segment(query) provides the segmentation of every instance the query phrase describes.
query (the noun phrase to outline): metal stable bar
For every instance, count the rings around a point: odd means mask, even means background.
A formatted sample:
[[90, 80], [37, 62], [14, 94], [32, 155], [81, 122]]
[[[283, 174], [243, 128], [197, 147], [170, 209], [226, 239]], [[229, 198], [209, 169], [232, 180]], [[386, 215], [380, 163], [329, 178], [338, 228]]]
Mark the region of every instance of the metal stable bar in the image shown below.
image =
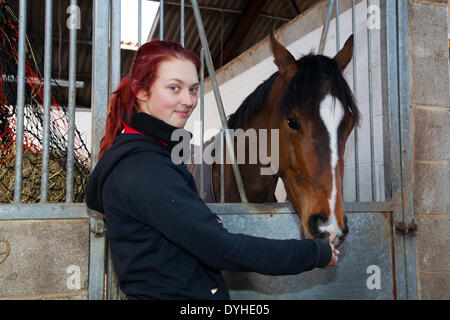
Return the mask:
[[120, 82], [121, 78], [121, 49], [120, 45], [121, 29], [121, 0], [111, 0], [111, 50], [110, 61], [111, 67], [109, 95], [110, 97], [112, 93], [116, 89]]
[[160, 0], [160, 34], [160, 40], [164, 40], [164, 0]]
[[[371, 181], [372, 201], [376, 201], [376, 181], [375, 166], [375, 162], [374, 135], [373, 137], [374, 131], [373, 106], [373, 83], [372, 77], [373, 79], [372, 52], [372, 28], [367, 28], [368, 50], [368, 79], [369, 101], [369, 109], [370, 131], [370, 148], [371, 170]], [[371, 6], [371, 0], [368, 0], [367, 4], [368, 8]]]
[[138, 0], [138, 49], [141, 45], [142, 31], [142, 0]]
[[[401, 187], [401, 166], [400, 135], [399, 102], [399, 87], [397, 33], [397, 27], [398, 23], [397, 18], [396, 2], [392, 1], [381, 1], [380, 4], [382, 23], [381, 28], [381, 37], [382, 79], [386, 79], [382, 82], [383, 102], [384, 124], [385, 154], [389, 154], [389, 158], [385, 165], [387, 171], [386, 180], [390, 180], [390, 184], [392, 192], [391, 196], [393, 205], [392, 221], [403, 221]], [[396, 292], [396, 298], [401, 300], [407, 298], [406, 277], [406, 269], [404, 257], [405, 237], [399, 236], [395, 236], [395, 230], [393, 230], [393, 241], [395, 265], [394, 277]]]
[[[110, 50], [110, 70], [109, 95], [110, 97], [120, 83], [121, 75], [121, 47], [120, 43], [121, 27], [121, 0], [111, 0], [111, 11], [110, 15], [111, 19], [110, 30], [110, 41], [111, 45]], [[107, 260], [107, 300], [115, 300], [119, 299], [119, 289], [117, 279], [112, 260], [109, 242], [107, 242], [105, 252], [106, 250], [108, 255]], [[139, 10], [141, 11], [142, 6], [140, 4]]]
[[[401, 156], [402, 197], [403, 209], [403, 221], [408, 222], [414, 221], [414, 208], [413, 193], [414, 187], [412, 176], [412, 153], [411, 130], [410, 90], [409, 44], [408, 26], [409, 28], [408, 1], [400, 0], [397, 3], [398, 27], [398, 49], [399, 101], [400, 130]], [[418, 299], [418, 288], [417, 283], [415, 237], [407, 237], [404, 244], [406, 283], [406, 298], [413, 300]]]
[[183, 47], [184, 47], [185, 43], [185, 20], [185, 0], [181, 0], [180, 15], [180, 42]]
[[204, 198], [204, 160], [203, 162], [204, 156], [204, 70], [205, 52], [204, 48], [201, 48], [200, 53], [200, 59], [201, 63], [200, 72], [200, 111], [201, 131], [200, 148], [201, 156], [200, 179], [200, 194], [203, 200]]
[[16, 137], [15, 175], [14, 186], [14, 202], [18, 203], [22, 201], [23, 157], [24, 124], [24, 105], [25, 83], [25, 61], [26, 57], [25, 53], [26, 47], [26, 30], [27, 26], [26, 22], [27, 2], [26, 0], [20, 0], [19, 7], [19, 17], [18, 62], [17, 87], [17, 106]]
[[[0, 220], [33, 220], [56, 219], [84, 219], [89, 218], [89, 210], [84, 203], [65, 203], [63, 204], [53, 203], [47, 204], [22, 204], [18, 206], [14, 204], [2, 204], [0, 207]], [[208, 203], [207, 205], [214, 213], [223, 215], [230, 214], [297, 214], [290, 203], [284, 203]], [[346, 213], [377, 212], [392, 212], [394, 204], [390, 201], [382, 202], [344, 203], [344, 209]]]
[[48, 201], [48, 190], [49, 168], [49, 161], [50, 121], [50, 117], [51, 107], [50, 103], [51, 97], [51, 84], [52, 62], [52, 27], [53, 23], [52, 18], [53, 4], [53, 0], [46, 0], [45, 5], [45, 27], [44, 50], [44, 75], [43, 120], [43, 137], [42, 164], [41, 187], [40, 203], [44, 203]]
[[340, 49], [340, 13], [339, 4], [339, 0], [336, 0], [335, 14], [336, 30], [336, 51], [338, 52]]
[[[208, 203], [207, 205], [211, 211], [216, 214], [223, 215], [246, 214], [266, 214], [270, 215], [275, 214], [297, 214], [290, 203], [286, 202], [284, 203]], [[392, 212], [393, 203], [389, 201], [384, 202], [372, 202], [356, 203], [352, 202], [343, 204], [345, 213], [358, 213], [381, 212]]]
[[232, 140], [229, 132], [224, 109], [223, 104], [217, 82], [214, 66], [209, 48], [208, 42], [206, 37], [198, 4], [196, 0], [191, 0], [193, 10], [202, 46], [205, 50], [206, 63], [208, 70], [213, 90], [218, 108], [220, 119], [222, 123], [222, 127], [225, 131], [226, 137], [226, 145], [229, 153], [232, 160], [232, 166], [242, 203], [243, 202], [248, 202], [245, 192], [242, 180], [236, 160], [235, 154], [231, 142]]
[[318, 54], [322, 55], [323, 54], [327, 36], [332, 15], [333, 11], [333, 7], [335, 3], [335, 0], [329, 0], [328, 11], [326, 20], [323, 28], [322, 31], [319, 47]]
[[[70, 31], [69, 54], [69, 77], [68, 100], [68, 114], [69, 118], [68, 125], [68, 136], [67, 159], [67, 167], [66, 190], [66, 202], [73, 202], [73, 186], [74, 174], [73, 170], [74, 164], [74, 145], [75, 123], [76, 90], [76, 57], [77, 35], [77, 27], [72, 25]], [[77, 6], [77, 0], [71, 0], [71, 6]]]
[[[354, 39], [353, 54], [353, 93], [357, 103], [358, 102], [357, 93], [357, 54], [356, 45], [357, 41], [356, 26], [356, 0], [353, 0], [352, 7], [352, 31]], [[358, 135], [358, 126], [354, 126], [354, 150], [355, 172], [355, 201], [358, 202], [360, 201], [359, 170], [359, 158]]]
[[220, 201], [221, 203], [225, 202], [225, 165], [226, 151], [224, 142], [225, 144], [226, 142], [225, 131], [222, 131], [220, 135], [220, 151], [221, 158], [220, 165], [220, 178], [221, 176], [220, 183]]
[[51, 203], [25, 204], [16, 205], [18, 204], [4, 204], [0, 205], [0, 220], [30, 220], [53, 219], [84, 219], [88, 218], [88, 209], [84, 203], [72, 203], [68, 204], [64, 203]]
[[[108, 94], [108, 68], [109, 54], [109, 0], [95, 0], [93, 3], [93, 36], [92, 65], [92, 118], [91, 169], [93, 170], [98, 161], [98, 156], [100, 145], [100, 141], [104, 133], [107, 114]], [[91, 231], [90, 236], [89, 280], [89, 300], [100, 300], [104, 298], [105, 251], [105, 237], [96, 235]], [[96, 213], [91, 210], [88, 210], [91, 221], [91, 225], [97, 225]]]

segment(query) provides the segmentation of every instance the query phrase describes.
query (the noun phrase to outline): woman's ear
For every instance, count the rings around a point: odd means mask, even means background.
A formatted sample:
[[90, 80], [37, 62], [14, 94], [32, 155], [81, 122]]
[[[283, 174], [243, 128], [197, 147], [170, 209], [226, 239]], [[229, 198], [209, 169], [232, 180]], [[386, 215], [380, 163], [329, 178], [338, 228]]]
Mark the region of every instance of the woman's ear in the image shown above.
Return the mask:
[[136, 98], [141, 101], [147, 101], [149, 98], [149, 93], [144, 90], [140, 90], [136, 93], [135, 94]]

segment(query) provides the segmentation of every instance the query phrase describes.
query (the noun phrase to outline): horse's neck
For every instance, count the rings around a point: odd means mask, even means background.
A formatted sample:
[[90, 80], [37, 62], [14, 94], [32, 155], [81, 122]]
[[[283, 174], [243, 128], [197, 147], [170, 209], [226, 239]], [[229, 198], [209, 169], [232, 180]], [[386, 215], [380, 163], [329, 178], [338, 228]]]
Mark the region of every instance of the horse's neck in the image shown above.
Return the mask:
[[[247, 198], [249, 202], [259, 203], [268, 202], [276, 202], [275, 197], [275, 190], [278, 179], [277, 175], [271, 176], [260, 174], [260, 167], [256, 165], [238, 165]], [[240, 196], [231, 164], [225, 164], [224, 172], [225, 178], [225, 202], [241, 202]], [[213, 167], [214, 194], [217, 203], [220, 201], [221, 188], [220, 179], [220, 164], [215, 163]]]
[[[275, 191], [278, 180], [278, 175], [261, 175], [261, 168], [267, 168], [267, 165], [261, 165], [259, 161], [259, 146], [259, 130], [272, 128], [267, 119], [271, 119], [271, 113], [270, 106], [266, 106], [249, 123], [243, 130], [253, 129], [257, 131], [258, 142], [256, 154], [257, 154], [257, 164], [240, 164], [238, 165], [248, 201], [257, 203], [268, 202], [276, 202], [275, 195]], [[225, 164], [225, 202], [240, 202], [240, 198], [233, 170], [231, 164]], [[213, 164], [213, 170], [214, 190], [216, 201], [220, 201], [220, 164]], [[249, 152], [249, 139], [246, 139], [246, 152]], [[271, 143], [270, 135], [266, 140], [267, 145]], [[272, 149], [268, 146], [265, 146], [267, 151]], [[236, 151], [236, 144], [234, 150]]]

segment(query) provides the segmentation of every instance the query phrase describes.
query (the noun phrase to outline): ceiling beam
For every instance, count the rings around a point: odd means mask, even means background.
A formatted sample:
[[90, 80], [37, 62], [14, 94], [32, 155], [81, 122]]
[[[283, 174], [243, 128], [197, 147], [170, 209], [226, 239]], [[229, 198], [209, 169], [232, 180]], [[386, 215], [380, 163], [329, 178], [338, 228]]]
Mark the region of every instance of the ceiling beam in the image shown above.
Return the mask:
[[228, 38], [223, 45], [222, 55], [219, 53], [214, 62], [216, 68], [220, 67], [228, 62], [234, 58], [239, 48], [243, 41], [246, 37], [259, 16], [260, 16], [261, 12], [267, 1], [268, 0], [248, 0], [246, 5], [239, 19], [233, 28]]

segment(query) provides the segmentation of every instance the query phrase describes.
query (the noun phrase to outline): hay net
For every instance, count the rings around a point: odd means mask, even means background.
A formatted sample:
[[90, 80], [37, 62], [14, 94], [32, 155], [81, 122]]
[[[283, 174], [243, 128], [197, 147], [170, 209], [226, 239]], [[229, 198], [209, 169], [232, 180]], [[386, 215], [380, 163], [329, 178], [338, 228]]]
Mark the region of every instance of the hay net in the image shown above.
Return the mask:
[[[5, 0], [0, 0], [0, 117], [0, 203], [8, 203], [13, 202], [14, 190], [16, 143], [16, 136], [18, 48], [18, 20], [12, 9]], [[40, 201], [43, 135], [43, 123], [44, 116], [43, 101], [44, 81], [38, 66], [43, 64], [43, 57], [33, 47], [27, 36], [26, 43], [25, 83], [24, 104], [23, 173], [22, 196], [22, 203], [36, 203]], [[68, 112], [67, 107], [60, 104], [63, 89], [52, 79], [50, 124], [48, 202], [64, 202], [66, 198], [66, 178], [68, 135]], [[73, 202], [85, 202], [84, 190], [90, 171], [90, 154], [79, 132], [75, 127], [75, 152], [73, 170], [74, 179], [73, 196]]]

